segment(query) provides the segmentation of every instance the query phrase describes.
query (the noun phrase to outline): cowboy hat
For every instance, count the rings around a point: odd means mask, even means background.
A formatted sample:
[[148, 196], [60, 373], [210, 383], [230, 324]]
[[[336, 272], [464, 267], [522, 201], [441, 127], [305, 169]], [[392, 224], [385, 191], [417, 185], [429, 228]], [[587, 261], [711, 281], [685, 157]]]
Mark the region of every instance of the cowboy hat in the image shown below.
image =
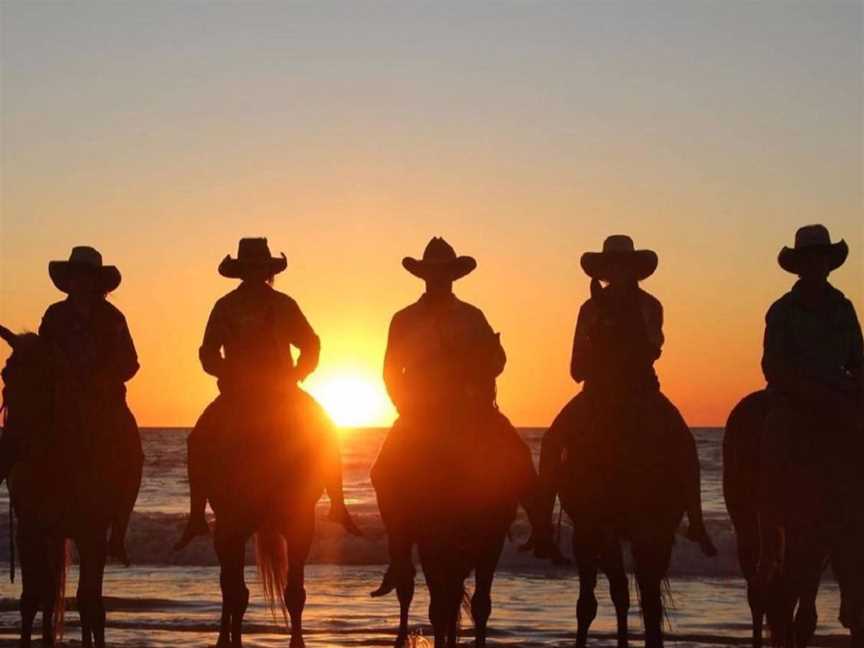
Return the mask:
[[587, 252], [582, 255], [580, 262], [583, 269], [590, 277], [601, 280], [608, 279], [609, 268], [616, 266], [626, 268], [634, 275], [637, 281], [641, 281], [654, 273], [658, 264], [657, 254], [651, 250], [636, 250], [633, 241], [628, 235], [613, 235], [606, 238], [601, 252]]
[[249, 271], [263, 269], [274, 275], [284, 271], [287, 266], [287, 259], [283, 252], [280, 257], [272, 257], [266, 238], [244, 238], [239, 240], [237, 258], [233, 258], [228, 255], [221, 261], [218, 271], [223, 277], [241, 279], [245, 278]]
[[469, 256], [457, 256], [453, 248], [443, 238], [435, 237], [429, 241], [424, 251], [422, 259], [417, 259], [410, 257], [403, 258], [402, 265], [408, 272], [422, 279], [444, 276], [454, 281], [472, 272], [477, 266], [476, 260]]
[[88, 246], [77, 246], [72, 249], [68, 260], [60, 260], [50, 261], [48, 268], [50, 278], [56, 287], [64, 293], [68, 293], [68, 285], [71, 275], [76, 272], [84, 271], [92, 273], [97, 282], [97, 292], [108, 293], [116, 289], [121, 281], [121, 275], [116, 266], [109, 266], [103, 265], [102, 256], [96, 249]]
[[778, 255], [778, 263], [785, 270], [794, 274], [799, 274], [804, 258], [815, 253], [825, 255], [828, 260], [830, 272], [837, 269], [844, 263], [848, 255], [848, 246], [844, 239], [832, 244], [828, 230], [824, 225], [818, 224], [801, 227], [796, 232], [794, 248], [784, 246]]

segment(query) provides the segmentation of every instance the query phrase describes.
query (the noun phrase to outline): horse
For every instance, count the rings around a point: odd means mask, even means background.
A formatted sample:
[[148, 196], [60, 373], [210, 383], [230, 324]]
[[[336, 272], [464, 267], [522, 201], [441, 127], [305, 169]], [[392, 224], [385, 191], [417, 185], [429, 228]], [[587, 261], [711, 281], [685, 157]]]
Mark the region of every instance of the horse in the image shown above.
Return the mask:
[[864, 641], [864, 589], [864, 514], [861, 510], [860, 498], [864, 491], [859, 473], [857, 489], [843, 498], [828, 496], [833, 473], [840, 471], [847, 458], [860, 461], [860, 439], [844, 439], [832, 434], [830, 440], [843, 445], [827, 456], [814, 447], [815, 456], [828, 458], [821, 468], [813, 470], [814, 466], [791, 466], [782, 486], [797, 512], [787, 520], [784, 530], [781, 573], [767, 583], [758, 576], [758, 567], [762, 543], [760, 528], [760, 499], [755, 496], [759, 489], [762, 431], [770, 410], [770, 396], [764, 389], [747, 395], [734, 407], [727, 421], [723, 447], [723, 486], [726, 503], [736, 533], [739, 562], [747, 584], [747, 595], [752, 617], [752, 646], [762, 648], [763, 623], [767, 619], [773, 645], [803, 648], [810, 643], [817, 625], [816, 600], [822, 574], [830, 561], [840, 586], [843, 599], [841, 621], [850, 630], [853, 646], [861, 646]]
[[629, 581], [624, 566], [622, 542], [631, 542], [645, 631], [645, 644], [650, 648], [663, 646], [664, 588], [676, 534], [688, 505], [688, 493], [692, 492], [694, 479], [698, 482], [698, 459], [692, 434], [678, 410], [661, 394], [652, 366], [658, 352], [649, 341], [638, 290], [620, 293], [625, 299], [617, 298], [595, 278], [590, 281], [591, 298], [597, 314], [588, 334], [591, 344], [589, 393], [579, 393], [564, 408], [551, 427], [567, 432], [566, 454], [558, 476], [558, 491], [562, 509], [573, 522], [572, 548], [580, 585], [577, 607], [577, 646], [586, 646], [590, 626], [596, 616], [598, 603], [594, 593], [599, 568], [607, 575], [617, 620], [617, 643], [622, 648], [628, 644]]
[[[35, 617], [40, 607], [43, 615], [42, 633], [43, 645], [53, 646], [63, 621], [67, 556], [66, 538], [70, 538], [77, 547], [80, 567], [77, 599], [84, 647], [104, 648], [106, 615], [102, 597], [103, 575], [108, 553], [107, 532], [118, 511], [137, 495], [143, 461], [142, 456], [117, 458], [122, 452], [113, 445], [111, 439], [101, 438], [102, 425], [86, 430], [76, 415], [78, 411], [62, 360], [40, 336], [30, 333], [17, 335], [0, 325], [0, 335], [13, 349], [3, 370], [6, 415], [4, 434], [12, 434], [16, 440], [17, 458], [8, 478], [11, 505], [19, 524], [17, 535], [23, 584], [20, 600], [22, 646], [30, 646]], [[131, 418], [123, 423], [135, 425], [127, 408], [123, 414]]]
[[[530, 452], [526, 445], [511, 443], [517, 438], [508, 434], [509, 444], [496, 434], [498, 426], [511, 426], [510, 421], [496, 408], [468, 414], [473, 418], [463, 427], [474, 431], [457, 442], [441, 443], [439, 437], [423, 444], [424, 462], [443, 469], [419, 470], [409, 481], [400, 487], [404, 522], [417, 546], [420, 563], [430, 597], [429, 616], [433, 631], [435, 648], [451, 648], [457, 645], [462, 607], [469, 607], [474, 626], [475, 644], [478, 648], [486, 646], [488, 622], [492, 607], [491, 591], [495, 572], [510, 528], [516, 517], [519, 504], [537, 485], [523, 483], [526, 478], [514, 476], [513, 464], [530, 465]], [[400, 619], [395, 646], [401, 648], [409, 644], [408, 616], [414, 593], [413, 578], [398, 584], [396, 589], [400, 607]], [[474, 591], [468, 602], [465, 582], [474, 572]], [[526, 453], [523, 457], [515, 458], [513, 453]]]
[[[690, 452], [680, 441], [689, 430], [677, 410], [661, 397], [614, 407], [610, 405], [587, 416], [576, 416], [577, 429], [572, 429], [558, 487], [561, 506], [573, 523], [572, 550], [579, 577], [579, 596], [577, 606], [577, 646], [586, 646], [590, 626], [596, 616], [598, 603], [594, 593], [599, 569], [608, 577], [617, 623], [617, 645], [622, 648], [628, 645], [629, 584], [624, 565], [622, 543], [630, 541], [645, 630], [645, 645], [649, 648], [661, 648], [663, 644], [664, 589], [675, 538], [686, 508], [686, 489], [689, 478], [685, 468]], [[578, 395], [559, 416], [565, 416], [568, 409], [589, 407], [584, 395]], [[653, 422], [650, 426], [643, 426], [646, 416]]]
[[[205, 458], [217, 472], [207, 482], [205, 491], [215, 517], [213, 540], [220, 567], [222, 606], [217, 646], [239, 648], [242, 644], [242, 626], [249, 599], [244, 575], [246, 542], [254, 536], [257, 562], [266, 600], [274, 614], [278, 611], [287, 623], [290, 619], [291, 648], [304, 647], [302, 616], [306, 600], [304, 570], [315, 534], [315, 507], [324, 491], [321, 461], [313, 460], [316, 450], [305, 443], [315, 441], [297, 434], [286, 435], [284, 407], [269, 398], [254, 398], [244, 403], [231, 402], [221, 396], [204, 411], [195, 428], [211, 431], [209, 456]], [[310, 395], [297, 388], [293, 402], [294, 412], [304, 415], [293, 431], [314, 429], [336, 434], [326, 414]], [[226, 416], [226, 407], [233, 410], [229, 425], [219, 428], [218, 420]], [[189, 440], [190, 457], [197, 443], [194, 430]]]

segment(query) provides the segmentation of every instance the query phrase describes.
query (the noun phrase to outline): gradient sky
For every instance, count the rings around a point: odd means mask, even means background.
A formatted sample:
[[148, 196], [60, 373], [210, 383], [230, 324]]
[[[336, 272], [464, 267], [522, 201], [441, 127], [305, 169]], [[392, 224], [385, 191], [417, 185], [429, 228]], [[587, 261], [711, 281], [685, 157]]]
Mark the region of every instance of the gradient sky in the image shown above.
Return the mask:
[[234, 285], [215, 273], [219, 261], [243, 235], [263, 235], [290, 259], [276, 286], [296, 297], [324, 343], [318, 382], [350, 374], [378, 384], [389, 317], [420, 294], [422, 286], [399, 266], [402, 255], [419, 255], [430, 236], [441, 235], [480, 262], [477, 271], [456, 285], [459, 296], [483, 308], [508, 350], [509, 364], [499, 384], [500, 406], [519, 425], [546, 425], [576, 389], [567, 372], [573, 325], [589, 285], [577, 262], [582, 251], [599, 248], [608, 233], [628, 233], [661, 256], [658, 272], [643, 285], [665, 303], [667, 345], [657, 367], [665, 390], [693, 425], [721, 425], [736, 399], [762, 384], [759, 366], [764, 311], [793, 281], [774, 261], [799, 225], [821, 221], [852, 246], [848, 263], [831, 278], [861, 310], [864, 293], [862, 190], [862, 12], [861, 2], [496, 2], [226, 3], [204, 2], [18, 3], [0, 2], [2, 29], [0, 261], [0, 322], [17, 329], [36, 328], [45, 306], [61, 297], [47, 278], [47, 260], [66, 257], [74, 244], [93, 244], [122, 269], [125, 282], [110, 298], [127, 314], [143, 367], [129, 386], [130, 402], [142, 425], [190, 425], [216, 389], [197, 363], [197, 348], [211, 304]]

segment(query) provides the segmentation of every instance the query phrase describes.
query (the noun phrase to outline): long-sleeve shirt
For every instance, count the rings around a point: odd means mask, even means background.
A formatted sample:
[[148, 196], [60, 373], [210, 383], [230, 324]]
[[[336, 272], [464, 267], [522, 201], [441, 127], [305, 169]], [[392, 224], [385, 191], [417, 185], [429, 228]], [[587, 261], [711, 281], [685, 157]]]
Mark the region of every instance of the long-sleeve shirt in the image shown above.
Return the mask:
[[[603, 365], [609, 358], [600, 357], [607, 349], [598, 348], [607, 341], [598, 340], [598, 333], [601, 323], [601, 307], [593, 297], [584, 303], [580, 309], [575, 330], [571, 357], [570, 370], [572, 378], [577, 382], [589, 381], [596, 372], [599, 366]], [[633, 330], [638, 331], [648, 345], [647, 352], [651, 362], [659, 358], [664, 341], [663, 327], [663, 309], [661, 303], [652, 295], [637, 287], [636, 293], [641, 321], [633, 323]], [[635, 343], [640, 344], [644, 340], [617, 340], [616, 343], [622, 348], [628, 344]]]
[[102, 389], [121, 396], [125, 393], [124, 383], [134, 376], [139, 368], [136, 351], [124, 315], [107, 300], [100, 299], [95, 302], [89, 315], [84, 317], [68, 299], [51, 305], [45, 312], [39, 330], [39, 335], [60, 349], [68, 363], [73, 378], [84, 388]]
[[419, 403], [432, 404], [474, 393], [487, 395], [490, 389], [494, 392], [494, 380], [504, 369], [506, 357], [498, 337], [489, 324], [481, 310], [452, 296], [443, 303], [432, 303], [425, 294], [420, 300], [395, 314], [391, 322], [385, 355], [383, 377], [389, 394], [400, 413]]
[[[219, 383], [228, 388], [265, 385], [277, 386], [288, 381], [302, 380], [317, 367], [320, 353], [320, 341], [296, 302], [290, 297], [266, 284], [252, 285], [243, 283], [239, 287], [218, 300], [210, 315], [199, 352], [199, 357], [204, 371], [221, 379]], [[291, 347], [300, 351], [295, 365]]]
[[819, 308], [810, 308], [801, 300], [800, 288], [797, 283], [791, 290], [772, 305], [767, 313], [763, 349], [762, 368], [769, 386], [774, 386], [793, 376], [798, 376], [831, 384], [835, 384], [853, 377], [860, 377], [864, 360], [864, 346], [861, 327], [852, 303], [838, 290], [829, 285], [826, 297]]

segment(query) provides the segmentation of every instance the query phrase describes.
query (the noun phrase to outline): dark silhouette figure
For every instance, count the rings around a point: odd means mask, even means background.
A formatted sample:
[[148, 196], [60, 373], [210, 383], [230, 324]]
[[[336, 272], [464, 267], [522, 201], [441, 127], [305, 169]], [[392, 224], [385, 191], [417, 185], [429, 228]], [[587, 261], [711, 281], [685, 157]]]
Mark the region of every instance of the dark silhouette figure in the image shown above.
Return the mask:
[[495, 379], [502, 371], [507, 360], [499, 339], [480, 310], [454, 297], [451, 284], [477, 267], [474, 258], [456, 255], [452, 247], [440, 237], [431, 239], [421, 259], [404, 258], [403, 267], [426, 282], [426, 290], [420, 300], [397, 313], [391, 322], [384, 364], [384, 381], [400, 416], [387, 437], [371, 473], [388, 536], [391, 563], [380, 587], [371, 595], [382, 596], [396, 588], [400, 604], [400, 626], [396, 644], [403, 646], [408, 636], [407, 619], [414, 586], [412, 547], [416, 542], [431, 598], [430, 611], [436, 646], [455, 646], [459, 611], [463, 598], [465, 580], [474, 569], [476, 588], [471, 603], [478, 646], [485, 645], [486, 625], [491, 609], [491, 584], [506, 535], [521, 499], [534, 522], [536, 477], [528, 448], [495, 403]]
[[123, 539], [140, 484], [143, 457], [137, 425], [125, 402], [125, 382], [137, 372], [138, 366], [135, 350], [123, 315], [104, 298], [120, 284], [120, 273], [114, 266], [103, 266], [100, 254], [92, 248], [76, 247], [68, 260], [51, 262], [48, 272], [57, 287], [68, 294], [67, 299], [48, 308], [38, 334], [15, 335], [0, 326], [0, 334], [14, 349], [3, 370], [5, 415], [4, 433], [0, 447], [4, 477], [8, 475], [11, 503], [19, 522], [18, 537], [23, 580], [21, 601], [22, 645], [29, 645], [36, 611], [43, 610], [43, 642], [53, 646], [56, 622], [62, 619], [65, 578], [65, 538], [75, 541], [80, 555], [78, 602], [84, 645], [100, 647], [105, 645], [105, 611], [102, 599], [102, 577], [108, 553], [128, 563]]
[[850, 629], [856, 646], [864, 640], [864, 522], [862, 458], [864, 447], [864, 417], [862, 411], [862, 369], [864, 350], [860, 325], [851, 303], [827, 281], [828, 275], [845, 261], [848, 251], [845, 242], [831, 243], [827, 229], [819, 225], [799, 229], [794, 248], [783, 248], [778, 259], [782, 268], [800, 277], [792, 290], [772, 305], [767, 315], [762, 366], [768, 384], [765, 390], [749, 395], [738, 404], [729, 417], [724, 442], [724, 494], [738, 537], [740, 563], [748, 584], [748, 597], [754, 622], [754, 646], [761, 645], [762, 621], [766, 614], [776, 645], [804, 646], [811, 640], [817, 624], [815, 601], [822, 572], [830, 556], [842, 593], [841, 622]]
[[623, 566], [620, 542], [632, 541], [648, 646], [662, 646], [662, 608], [661, 585], [668, 569], [674, 537], [685, 510], [691, 523], [687, 536], [699, 543], [706, 555], [717, 554], [702, 520], [698, 456], [692, 435], [677, 409], [662, 395], [653, 365], [663, 344], [661, 304], [637, 285], [654, 272], [658, 263], [655, 252], [635, 249], [629, 236], [611, 236], [605, 241], [602, 253], [586, 253], [580, 262], [591, 279], [591, 297], [580, 309], [571, 358], [571, 376], [578, 382], [585, 382], [584, 390], [566, 405], [543, 439], [539, 474], [544, 493], [543, 515], [551, 517], [556, 491], [560, 496], [562, 506], [574, 522], [573, 549], [580, 577], [577, 642], [584, 646], [598, 607], [594, 592], [599, 567], [606, 573], [617, 615], [619, 646], [627, 643], [628, 582]]
[[[317, 367], [320, 342], [294, 299], [272, 288], [273, 276], [286, 268], [286, 257], [272, 258], [265, 238], [240, 240], [237, 258], [226, 257], [219, 266], [220, 275], [243, 280], [239, 287], [219, 300], [210, 315], [199, 354], [204, 371], [218, 378], [220, 394], [205, 410], [188, 439], [188, 467], [191, 496], [189, 524], [176, 548], [182, 549], [191, 539], [209, 531], [204, 513], [208, 498], [215, 515], [214, 542], [221, 567], [223, 608], [219, 638], [219, 646], [241, 646], [242, 624], [249, 596], [244, 580], [244, 548], [247, 539], [256, 533], [258, 562], [268, 600], [290, 616], [293, 647], [303, 646], [302, 613], [305, 602], [304, 567], [313, 538], [315, 525], [315, 506], [325, 487], [331, 500], [331, 518], [359, 535], [343, 501], [341, 462], [337, 437], [329, 419], [317, 402], [297, 385]], [[295, 364], [291, 346], [301, 351]]]

